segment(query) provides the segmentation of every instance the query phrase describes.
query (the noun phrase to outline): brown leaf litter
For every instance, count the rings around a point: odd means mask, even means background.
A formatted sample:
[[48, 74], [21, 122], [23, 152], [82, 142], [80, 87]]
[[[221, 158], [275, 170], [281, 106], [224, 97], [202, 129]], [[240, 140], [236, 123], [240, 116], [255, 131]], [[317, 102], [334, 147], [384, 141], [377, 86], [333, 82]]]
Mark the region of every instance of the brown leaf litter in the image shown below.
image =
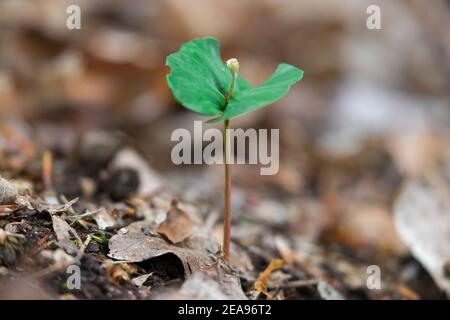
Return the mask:
[[117, 234], [112, 237], [109, 242], [109, 256], [117, 260], [121, 260], [131, 262], [140, 262], [167, 254], [172, 254], [179, 258], [183, 266], [185, 275], [187, 276], [205, 266], [214, 262], [213, 256], [219, 249], [219, 245], [214, 241], [210, 235], [199, 232], [193, 234], [187, 239], [182, 242], [175, 244], [170, 243], [159, 235], [156, 231], [153, 223], [145, 221], [133, 223], [119, 230]]
[[439, 178], [436, 179], [426, 179], [412, 180], [405, 184], [402, 192], [398, 198], [395, 207], [395, 225], [400, 236], [410, 249], [412, 253], [423, 265], [432, 276], [438, 286], [450, 296], [450, 278], [447, 270], [450, 260], [450, 194], [446, 184]]
[[157, 232], [167, 238], [171, 243], [175, 244], [183, 241], [190, 237], [193, 231], [194, 225], [192, 220], [186, 212], [178, 208], [178, 204], [176, 200], [172, 200], [171, 207], [167, 213], [167, 216], [164, 222], [160, 223], [156, 228]]

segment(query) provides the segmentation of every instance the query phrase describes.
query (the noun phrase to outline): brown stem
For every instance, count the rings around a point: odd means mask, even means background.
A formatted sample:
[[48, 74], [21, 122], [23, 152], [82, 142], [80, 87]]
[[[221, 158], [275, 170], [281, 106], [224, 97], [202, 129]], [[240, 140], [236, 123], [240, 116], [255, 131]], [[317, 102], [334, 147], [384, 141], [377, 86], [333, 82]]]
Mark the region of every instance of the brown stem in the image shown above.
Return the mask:
[[[229, 260], [230, 255], [231, 237], [231, 223], [232, 219], [231, 204], [231, 166], [229, 157], [231, 153], [230, 150], [230, 144], [229, 137], [227, 133], [230, 126], [230, 120], [224, 120], [224, 137], [223, 141], [224, 159], [225, 178], [224, 197], [224, 220], [223, 243], [223, 251], [225, 260]], [[227, 66], [231, 73], [232, 77], [228, 94], [226, 97], [226, 103], [225, 108], [227, 107], [233, 96], [234, 91], [237, 80], [239, 65], [238, 61], [235, 59], [231, 59], [227, 61]]]
[[225, 163], [224, 162], [225, 174], [224, 202], [224, 228], [223, 235], [224, 233], [223, 242], [223, 246], [224, 258], [228, 261], [230, 254], [231, 230], [232, 211], [231, 213], [231, 166], [229, 162], [230, 148], [230, 144], [227, 133], [227, 129], [229, 129], [229, 120], [224, 121], [224, 142], [223, 146]]

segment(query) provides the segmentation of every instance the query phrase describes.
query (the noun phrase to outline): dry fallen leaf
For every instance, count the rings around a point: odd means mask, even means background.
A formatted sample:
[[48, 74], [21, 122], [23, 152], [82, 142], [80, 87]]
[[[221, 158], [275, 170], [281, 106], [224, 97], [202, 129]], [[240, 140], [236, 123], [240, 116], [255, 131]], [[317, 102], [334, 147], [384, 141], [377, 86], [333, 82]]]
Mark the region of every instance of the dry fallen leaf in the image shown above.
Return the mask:
[[158, 299], [165, 300], [245, 300], [249, 299], [245, 295], [240, 285], [239, 279], [235, 276], [228, 274], [222, 277], [221, 281], [208, 272], [197, 271], [186, 279], [179, 291], [168, 292], [158, 296]]
[[133, 284], [139, 287], [142, 287], [147, 280], [153, 275], [153, 273], [149, 273], [147, 274], [146, 274], [136, 277], [132, 279], [131, 280]]
[[[52, 215], [53, 228], [55, 232], [56, 236], [58, 240], [58, 244], [69, 254], [79, 254], [81, 250], [82, 242], [77, 233], [65, 220], [60, 217], [56, 215]], [[73, 242], [73, 239], [77, 241], [78, 245]]]
[[97, 213], [93, 215], [93, 217], [98, 226], [100, 230], [105, 230], [112, 227], [116, 226], [117, 222], [111, 214], [104, 208], [100, 208]]
[[219, 245], [207, 234], [202, 234], [199, 232], [192, 234], [190, 238], [178, 244], [171, 244], [161, 237], [155, 232], [154, 225], [146, 221], [142, 221], [133, 223], [124, 228], [120, 229], [118, 233], [111, 238], [109, 242], [109, 256], [115, 259], [131, 262], [139, 262], [167, 254], [173, 254], [179, 258], [183, 265], [186, 276], [206, 265], [211, 264], [214, 260], [213, 254], [219, 250]]
[[172, 200], [171, 207], [167, 213], [167, 216], [165, 221], [161, 223], [156, 227], [156, 231], [167, 238], [170, 242], [174, 243], [178, 243], [183, 241], [189, 237], [192, 233], [194, 227], [194, 223], [188, 214], [184, 211], [178, 208], [178, 204], [176, 200]]
[[395, 225], [398, 233], [405, 243], [410, 249], [415, 258], [419, 260], [425, 268], [431, 275], [440, 288], [450, 294], [450, 278], [446, 276], [445, 269], [446, 264], [450, 261], [450, 207], [448, 194], [448, 190], [444, 190], [440, 189], [439, 184], [416, 180], [411, 180], [405, 185], [401, 194], [397, 199], [395, 206]]
[[222, 293], [226, 295], [228, 299], [241, 300], [246, 300], [248, 299], [242, 290], [240, 279], [236, 272], [226, 264], [227, 263], [220, 258], [215, 263], [204, 268], [202, 268], [202, 273], [204, 274], [214, 281], [216, 281], [219, 285]]

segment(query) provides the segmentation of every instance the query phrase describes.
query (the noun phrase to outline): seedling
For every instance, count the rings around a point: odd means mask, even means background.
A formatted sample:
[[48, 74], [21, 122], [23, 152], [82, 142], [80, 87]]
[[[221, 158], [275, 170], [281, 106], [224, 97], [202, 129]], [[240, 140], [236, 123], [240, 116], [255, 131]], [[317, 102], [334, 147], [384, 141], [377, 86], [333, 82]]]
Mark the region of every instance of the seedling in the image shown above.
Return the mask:
[[252, 87], [239, 73], [239, 61], [234, 58], [230, 59], [224, 64], [221, 58], [218, 39], [210, 37], [192, 40], [182, 45], [179, 51], [168, 56], [166, 63], [172, 70], [167, 76], [168, 84], [177, 101], [181, 103], [184, 107], [199, 114], [213, 117], [207, 122], [211, 123], [224, 122], [224, 137], [223, 141], [225, 177], [224, 200], [224, 233], [223, 246], [224, 258], [228, 260], [230, 253], [231, 209], [231, 182], [230, 143], [227, 132], [230, 127], [230, 120], [262, 107], [269, 105], [286, 96], [291, 86], [301, 80], [303, 71], [289, 64], [280, 64], [270, 78], [258, 87]]

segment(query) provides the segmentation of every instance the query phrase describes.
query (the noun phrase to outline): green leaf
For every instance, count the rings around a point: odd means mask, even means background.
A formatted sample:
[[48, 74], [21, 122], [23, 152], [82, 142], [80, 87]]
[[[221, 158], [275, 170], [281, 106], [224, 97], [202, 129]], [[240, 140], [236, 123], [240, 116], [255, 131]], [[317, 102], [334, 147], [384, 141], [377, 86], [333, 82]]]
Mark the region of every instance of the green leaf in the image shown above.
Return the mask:
[[216, 116], [209, 122], [217, 122], [231, 119], [270, 104], [280, 99], [286, 95], [290, 87], [301, 79], [304, 72], [288, 64], [280, 64], [274, 74], [260, 87], [254, 88], [239, 75], [237, 81], [232, 98], [227, 102], [228, 91], [232, 77], [231, 73], [223, 62], [220, 56], [219, 42], [213, 37], [195, 39], [184, 44], [179, 51], [168, 56], [166, 63], [172, 70], [167, 77], [168, 84], [176, 99], [186, 108], [203, 115]]
[[270, 78], [260, 86], [256, 88], [252, 88], [238, 91], [233, 94], [233, 97], [228, 104], [222, 116], [208, 121], [211, 123], [222, 121], [240, 116], [252, 111], [263, 107], [269, 105], [286, 96], [291, 86], [301, 80], [303, 76], [303, 71], [289, 64], [280, 64]]
[[[167, 77], [168, 84], [177, 100], [186, 108], [198, 113], [205, 115], [221, 115], [226, 105], [226, 96], [232, 77], [228, 69], [221, 59], [218, 40], [214, 38], [209, 37], [205, 38], [195, 39], [184, 44], [179, 51], [167, 57], [166, 65], [172, 69], [170, 74]], [[242, 77], [238, 77], [236, 90], [245, 89], [252, 87]]]

